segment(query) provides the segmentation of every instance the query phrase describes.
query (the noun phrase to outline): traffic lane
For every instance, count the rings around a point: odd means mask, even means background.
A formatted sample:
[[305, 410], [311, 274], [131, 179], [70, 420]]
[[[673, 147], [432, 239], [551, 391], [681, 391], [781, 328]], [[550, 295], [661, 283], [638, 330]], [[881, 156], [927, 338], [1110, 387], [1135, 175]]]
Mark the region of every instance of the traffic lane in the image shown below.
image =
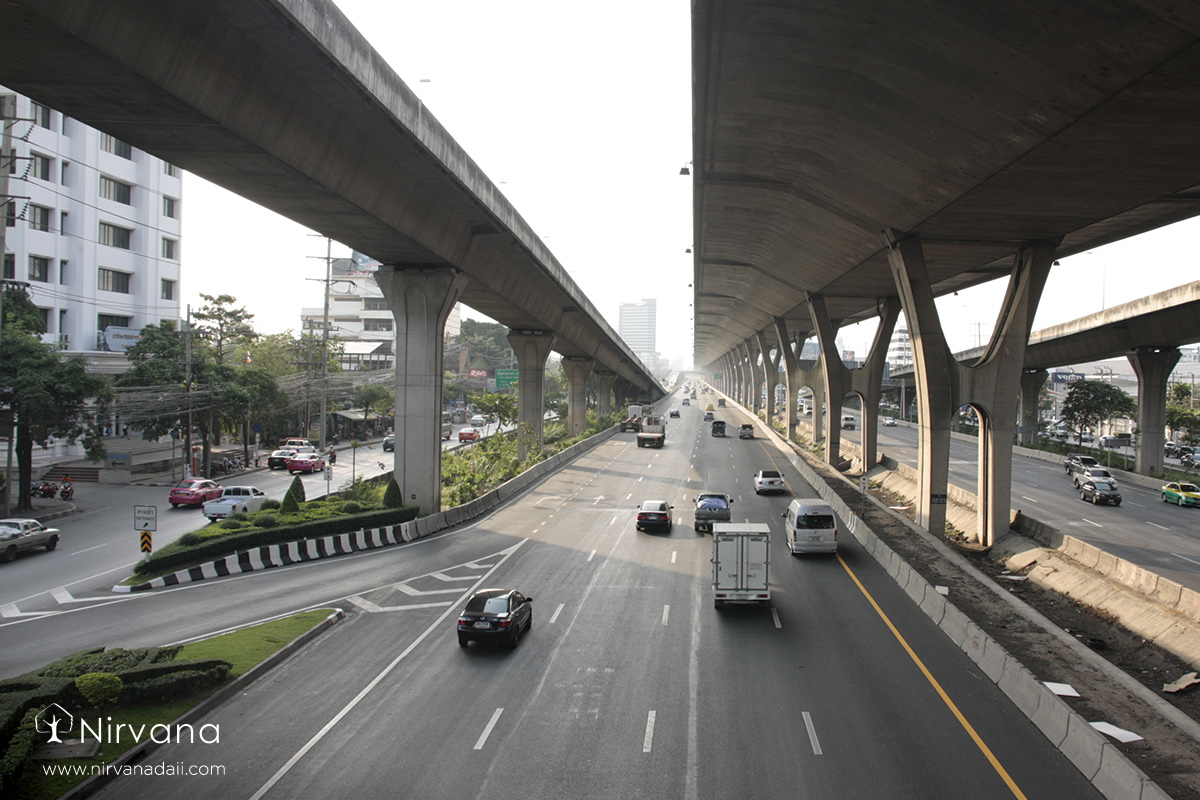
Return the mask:
[[[716, 636], [704, 637], [704, 653], [715, 653], [715, 662], [701, 671], [731, 689], [712, 694], [711, 718], [736, 729], [751, 729], [776, 715], [774, 707], [792, 708], [792, 732], [766, 738], [792, 743], [790, 754], [755, 740], [723, 744], [704, 754], [701, 763], [713, 767], [711, 776], [702, 770], [702, 785], [716, 797], [736, 790], [743, 771], [776, 778], [759, 790], [763, 797], [790, 785], [804, 785], [816, 796], [861, 797], [1012, 797], [1010, 788], [890, 630], [836, 557], [790, 556], [780, 516], [794, 496], [817, 497], [815, 490], [798, 476], [788, 477], [789, 495], [745, 496], [735, 517], [768, 524], [772, 531], [772, 605], [776, 614], [749, 605], [714, 611]], [[1079, 773], [928, 618], [847, 532], [839, 540], [839, 555], [888, 616], [1008, 774], [1030, 796], [1099, 797]], [[768, 460], [786, 474], [785, 456], [770, 442], [757, 439], [757, 446], [730, 450], [733, 469], [739, 478]], [[738, 681], [747, 664], [755, 665], [753, 681]], [[771, 764], [804, 764], [793, 774]], [[740, 658], [722, 664], [727, 653], [738, 653]], [[862, 753], [862, 742], [872, 743], [868, 753]]]

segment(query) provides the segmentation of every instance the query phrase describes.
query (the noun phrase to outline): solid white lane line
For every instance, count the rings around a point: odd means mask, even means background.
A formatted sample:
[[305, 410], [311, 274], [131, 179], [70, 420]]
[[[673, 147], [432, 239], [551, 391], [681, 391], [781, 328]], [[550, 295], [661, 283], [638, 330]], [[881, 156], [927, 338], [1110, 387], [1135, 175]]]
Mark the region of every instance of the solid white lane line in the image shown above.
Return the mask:
[[777, 609], [774, 607], [771, 608], [772, 616], [774, 621], [775, 627], [781, 629], [782, 627], [781, 621]]
[[563, 609], [565, 604], [560, 603], [549, 620], [549, 624], [553, 624], [557, 619], [559, 615]]
[[1098, 523], [1092, 521], [1085, 518], [1081, 518], [1082, 520], [1083, 521], [1088, 523], [1094, 526], [1099, 528], [1103, 528], [1104, 526]]
[[587, 559], [588, 562], [592, 562], [593, 558], [597, 551], [594, 548], [590, 553]]
[[805, 711], [802, 714], [810, 740], [814, 755], [822, 755], [822, 751], [819, 742], [811, 716], [809, 712]]
[[656, 715], [656, 711], [650, 709], [648, 716], [643, 747], [643, 753], [650, 753], [652, 748], [653, 733], [654, 729]]
[[473, 749], [477, 751], [482, 749], [485, 743], [502, 713], [504, 708], [497, 708], [484, 730], [475, 744]]
[[1146, 524], [1153, 526], [1162, 530], [1169, 531], [1170, 529], [1166, 527], [1156, 524], [1152, 522], [1147, 522]]
[[1195, 560], [1179, 554], [1172, 553], [1171, 555], [1194, 564], [1200, 565], [1200, 561]]
[[672, 564], [676, 563], [677, 553], [677, 551], [673, 551], [672, 554], [671, 558], [671, 562]]
[[669, 604], [664, 606], [662, 617], [662, 625], [667, 627], [668, 621], [670, 608]]

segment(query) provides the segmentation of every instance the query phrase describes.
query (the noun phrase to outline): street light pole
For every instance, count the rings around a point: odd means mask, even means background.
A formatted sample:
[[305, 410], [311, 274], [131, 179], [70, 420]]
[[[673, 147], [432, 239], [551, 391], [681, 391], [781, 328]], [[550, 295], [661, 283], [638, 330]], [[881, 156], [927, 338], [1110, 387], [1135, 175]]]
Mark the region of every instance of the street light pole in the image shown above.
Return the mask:
[[324, 307], [322, 361], [322, 383], [321, 404], [320, 441], [319, 452], [324, 453], [326, 444], [328, 364], [330, 295], [332, 258], [331, 253], [332, 239], [327, 237], [326, 275], [324, 283]]

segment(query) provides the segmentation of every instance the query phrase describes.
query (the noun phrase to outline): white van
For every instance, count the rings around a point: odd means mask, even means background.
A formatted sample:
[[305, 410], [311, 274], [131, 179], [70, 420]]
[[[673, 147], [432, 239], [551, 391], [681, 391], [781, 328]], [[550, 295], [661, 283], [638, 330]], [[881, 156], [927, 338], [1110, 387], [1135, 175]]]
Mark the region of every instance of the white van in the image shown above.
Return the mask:
[[836, 553], [839, 521], [830, 506], [820, 499], [796, 499], [791, 502], [787, 511], [781, 515], [785, 520], [785, 531], [787, 543], [793, 555], [805, 553]]
[[841, 422], [842, 429], [848, 429], [853, 430], [856, 428], [857, 418], [851, 415], [843, 415]]

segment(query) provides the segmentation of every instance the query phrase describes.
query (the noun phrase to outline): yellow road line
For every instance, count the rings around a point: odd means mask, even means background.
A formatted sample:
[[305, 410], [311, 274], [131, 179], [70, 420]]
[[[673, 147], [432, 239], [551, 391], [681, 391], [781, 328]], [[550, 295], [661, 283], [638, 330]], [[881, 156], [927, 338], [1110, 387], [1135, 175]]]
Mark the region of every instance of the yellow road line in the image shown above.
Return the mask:
[[952, 713], [1016, 798], [1026, 800], [1026, 797], [995, 756], [921, 660], [872, 596], [838, 553], [837, 559], [889, 629]]

